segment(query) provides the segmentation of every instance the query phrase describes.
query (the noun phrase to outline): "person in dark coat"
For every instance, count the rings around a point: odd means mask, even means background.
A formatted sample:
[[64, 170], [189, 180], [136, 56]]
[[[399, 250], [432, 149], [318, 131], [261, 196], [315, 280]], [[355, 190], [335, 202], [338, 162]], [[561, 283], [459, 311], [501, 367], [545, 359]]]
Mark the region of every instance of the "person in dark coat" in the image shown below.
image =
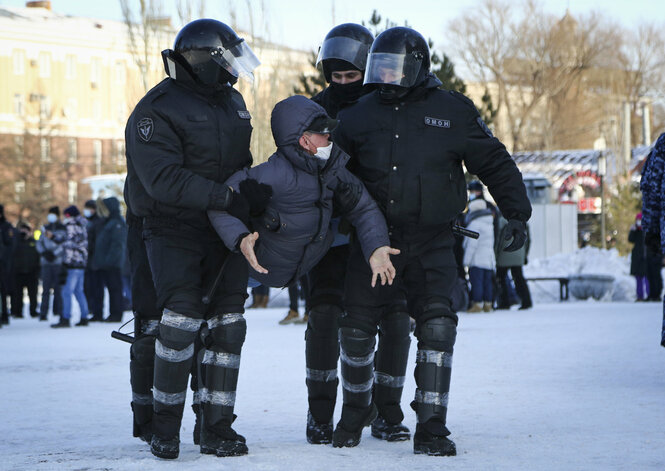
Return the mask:
[[98, 321], [103, 321], [104, 283], [101, 271], [93, 268], [93, 262], [95, 251], [96, 238], [104, 225], [104, 220], [97, 213], [97, 206], [95, 200], [87, 200], [84, 205], [83, 214], [87, 221], [88, 253], [88, 261], [85, 272], [84, 283], [85, 293], [91, 317], [87, 320], [91, 322]]
[[[251, 116], [241, 95], [233, 86], [241, 75], [250, 80], [258, 61], [245, 41], [224, 23], [210, 19], [199, 19], [185, 25], [176, 36], [174, 48], [161, 52], [167, 77], [144, 96], [133, 110], [125, 129], [127, 168], [124, 195], [133, 215], [142, 220], [142, 234], [154, 284], [157, 304], [162, 313], [158, 331], [138, 331], [148, 359], [150, 346], [149, 337], [154, 338], [153, 415], [144, 426], [146, 440], [151, 437], [151, 452], [160, 458], [175, 459], [179, 455], [180, 427], [190, 372], [198, 367], [202, 373], [194, 384], [194, 403], [199, 407], [200, 426], [195, 431], [194, 441], [199, 443], [201, 453], [228, 456], [248, 454], [245, 439], [232, 428], [241, 349], [245, 338], [244, 304], [247, 297], [247, 264], [240, 254], [230, 253], [210, 225], [206, 209], [228, 210], [244, 217], [250, 207], [245, 195], [234, 192], [224, 183], [234, 172], [253, 163], [249, 147], [252, 129]], [[205, 348], [200, 348], [200, 330], [205, 323]], [[255, 197], [260, 189], [255, 186], [248, 191]], [[214, 281], [224, 266], [219, 283]]]
[[635, 223], [631, 228], [628, 237], [628, 241], [633, 244], [631, 255], [630, 274], [635, 277], [636, 283], [636, 301], [646, 301], [650, 296], [650, 287], [647, 275], [647, 248], [645, 242], [645, 235], [642, 229], [642, 213], [637, 213]]
[[238, 171], [225, 183], [242, 192], [241, 183], [249, 178], [272, 187], [272, 196], [265, 211], [257, 220], [254, 232], [250, 231], [246, 223], [226, 212], [208, 211], [214, 228], [230, 250], [240, 249], [250, 263], [250, 277], [265, 285], [275, 287], [287, 286], [295, 282], [320, 260], [330, 247], [334, 237], [331, 227], [333, 197], [340, 201], [339, 209], [354, 226], [366, 260], [371, 268], [371, 274], [365, 282], [374, 285], [378, 276], [383, 284], [392, 281], [392, 265], [388, 255], [396, 252], [388, 246], [388, 231], [383, 217], [363, 186], [345, 167], [348, 156], [329, 140], [330, 132], [337, 122], [329, 118], [321, 106], [303, 96], [295, 95], [277, 103], [272, 113], [271, 124], [277, 150], [266, 162], [252, 168]]
[[[665, 132], [659, 136], [644, 165], [640, 185], [642, 196], [642, 223], [645, 236], [645, 243], [661, 261], [665, 250], [665, 213], [662, 209], [665, 196]], [[663, 320], [661, 330], [661, 346], [665, 347], [665, 300], [663, 306]]]
[[32, 317], [38, 317], [38, 312], [37, 293], [39, 280], [40, 262], [40, 256], [36, 248], [36, 244], [31, 226], [25, 222], [18, 223], [18, 233], [14, 241], [14, 248], [11, 255], [11, 275], [13, 282], [12, 303], [11, 301], [12, 313], [15, 317], [21, 317], [23, 309], [23, 299], [24, 287], [28, 291], [30, 315]]
[[15, 231], [11, 223], [5, 219], [4, 206], [0, 204], [0, 307], [1, 311], [0, 316], [0, 325], [9, 323], [9, 313], [7, 299], [11, 294], [12, 291], [10, 273], [10, 265], [12, 250], [14, 243]]
[[120, 213], [120, 204], [116, 196], [97, 200], [97, 208], [104, 221], [103, 225], [96, 236], [92, 268], [99, 271], [109, 294], [109, 305], [110, 315], [104, 321], [111, 322], [118, 322], [122, 321], [124, 303], [123, 299], [122, 270], [125, 260], [127, 230], [125, 222]]
[[62, 290], [63, 306], [63, 313], [58, 323], [50, 325], [54, 328], [70, 327], [72, 296], [74, 296], [79, 306], [80, 314], [80, 320], [75, 326], [87, 326], [88, 306], [84, 291], [84, 279], [88, 256], [87, 222], [75, 205], [70, 205], [63, 211], [65, 228], [67, 236], [62, 245], [63, 249], [63, 265], [67, 271], [67, 278]]
[[514, 240], [504, 250], [516, 250], [524, 244], [526, 237], [525, 223], [532, 213], [521, 175], [509, 153], [483, 122], [471, 100], [460, 94], [439, 89], [441, 83], [430, 71], [430, 51], [425, 38], [412, 28], [396, 27], [385, 30], [376, 38], [369, 52], [364, 83], [373, 85], [376, 89], [339, 113], [340, 124], [334, 135], [335, 142], [350, 155], [348, 168], [361, 179], [385, 216], [392, 245], [402, 251], [395, 259], [397, 277], [392, 285], [371, 287], [361, 281], [371, 274], [357, 244], [353, 243], [346, 276], [345, 303], [346, 314], [340, 320], [343, 398], [342, 416], [333, 433], [333, 447], [351, 447], [359, 445], [363, 427], [369, 425], [378, 414], [371, 398], [372, 364], [377, 322], [383, 311], [398, 296], [409, 301], [408, 311], [416, 320], [415, 334], [418, 339], [415, 375], [417, 388], [412, 406], [417, 416], [416, 430], [413, 437], [414, 453], [441, 456], [457, 454], [446, 423], [453, 350], [457, 332], [457, 314], [451, 309], [451, 294], [457, 278], [453, 249], [454, 241], [451, 223], [466, 206], [467, 198], [463, 164], [484, 183], [508, 221], [507, 235]]
[[[307, 328], [306, 335], [306, 354], [308, 401], [309, 406], [306, 431], [308, 442], [313, 444], [330, 443], [332, 439], [333, 419], [339, 381], [337, 371], [339, 357], [338, 320], [343, 314], [343, 294], [350, 249], [350, 226], [345, 219], [337, 217], [332, 220], [336, 235], [332, 247], [308, 275], [310, 288], [306, 306]], [[401, 441], [410, 439], [410, 431], [402, 422], [404, 415], [400, 405], [410, 346], [410, 317], [406, 308], [406, 300], [400, 300], [389, 308], [380, 321], [375, 364], [375, 376], [380, 379], [373, 386], [373, 400], [377, 407], [379, 416], [372, 424], [372, 433], [374, 437], [390, 441]], [[337, 118], [339, 111], [352, 105], [371, 90], [363, 85], [368, 51], [374, 39], [372, 33], [361, 24], [345, 23], [332, 28], [326, 35], [319, 51], [317, 66], [321, 68], [328, 86], [311, 99], [323, 107], [331, 118]]]
[[41, 256], [40, 262], [41, 266], [42, 294], [40, 309], [40, 321], [46, 321], [49, 309], [51, 289], [53, 292], [53, 314], [57, 316], [61, 316], [63, 307], [61, 292], [61, 280], [64, 279], [63, 254], [62, 245], [66, 238], [66, 231], [64, 226], [60, 221], [60, 210], [58, 206], [54, 206], [48, 209], [47, 220], [47, 224], [42, 228], [40, 237], [37, 242], [37, 249]]
[[497, 270], [496, 274], [499, 291], [499, 297], [497, 301], [497, 305], [509, 309], [511, 303], [509, 297], [509, 280], [507, 274], [509, 269], [510, 270], [515, 286], [518, 295], [521, 301], [520, 310], [530, 309], [532, 306], [532, 302], [529, 288], [523, 274], [523, 266], [527, 264], [527, 259], [530, 242], [528, 234], [529, 229], [527, 224], [527, 240], [523, 247], [515, 251], [511, 252], [504, 251], [502, 245], [506, 238], [505, 232], [507, 225], [507, 220], [499, 215], [498, 227], [499, 225], [499, 236], [495, 242], [495, 250]]

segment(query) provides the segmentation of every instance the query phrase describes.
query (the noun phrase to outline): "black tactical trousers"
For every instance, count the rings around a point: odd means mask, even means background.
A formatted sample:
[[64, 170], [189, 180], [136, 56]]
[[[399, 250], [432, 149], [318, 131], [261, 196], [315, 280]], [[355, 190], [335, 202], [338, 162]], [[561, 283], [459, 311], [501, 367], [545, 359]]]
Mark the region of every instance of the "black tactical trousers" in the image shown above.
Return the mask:
[[[449, 226], [431, 227], [417, 227], [391, 229], [391, 246], [400, 249], [401, 254], [390, 257], [398, 273], [392, 285], [371, 287], [371, 270], [357, 243], [353, 245], [345, 285], [345, 314], [339, 320], [344, 402], [342, 421], [346, 430], [353, 430], [355, 423], [365, 417], [371, 402], [371, 388], [373, 381], [371, 369], [373, 349], [373, 338], [382, 315], [398, 299], [408, 300], [408, 312], [416, 319], [418, 344], [415, 373], [417, 388], [412, 406], [416, 412], [419, 423], [431, 422], [427, 429], [442, 436], [450, 434], [445, 426], [453, 349], [456, 335], [457, 316], [451, 308], [451, 291], [457, 276], [453, 248], [453, 237]], [[380, 384], [378, 377], [374, 384]]]
[[[195, 358], [199, 364], [198, 390], [194, 397], [195, 401], [201, 403], [203, 426], [214, 433], [215, 428], [228, 426], [232, 423], [241, 347], [244, 341], [246, 326], [243, 316], [247, 282], [247, 264], [241, 254], [230, 254], [213, 230], [198, 230], [173, 220], [144, 218], [143, 232], [157, 299], [157, 304], [163, 311], [155, 344], [154, 380], [153, 393], [154, 412], [152, 420], [153, 433], [162, 438], [170, 439], [178, 436], [186, 394], [187, 380]], [[223, 264], [224, 270], [215, 291], [210, 290]], [[204, 337], [204, 348], [199, 351], [197, 347], [199, 335]], [[207, 294], [210, 298], [207, 305], [202, 300]]]

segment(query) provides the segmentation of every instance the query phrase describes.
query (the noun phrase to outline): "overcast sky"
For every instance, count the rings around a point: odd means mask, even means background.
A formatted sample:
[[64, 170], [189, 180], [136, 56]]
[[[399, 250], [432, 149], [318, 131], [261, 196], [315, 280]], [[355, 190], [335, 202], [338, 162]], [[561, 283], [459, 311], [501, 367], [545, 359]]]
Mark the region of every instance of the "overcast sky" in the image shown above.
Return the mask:
[[[380, 14], [399, 24], [407, 21], [409, 25], [434, 41], [435, 47], [445, 45], [446, 25], [463, 12], [477, 8], [482, 0], [317, 0], [204, 0], [207, 15], [227, 23], [231, 22], [230, 10], [235, 9], [241, 27], [247, 25], [248, 2], [255, 11], [254, 19], [256, 31], [260, 33], [267, 24], [264, 34], [270, 40], [299, 49], [316, 49], [329, 29], [336, 24], [347, 22], [359, 22], [369, 19], [373, 10], [378, 9]], [[628, 27], [633, 27], [641, 21], [650, 20], [665, 22], [665, 0], [540, 0], [547, 11], [563, 16], [568, 7], [573, 15], [596, 10], [601, 11]], [[121, 20], [122, 16], [118, 0], [91, 1], [87, 0], [52, 0], [52, 10], [72, 15]], [[0, 5], [13, 6], [25, 6], [25, 0], [0, 0]], [[162, 0], [162, 4], [169, 8], [174, 17], [176, 0]], [[139, 0], [130, 0], [137, 6]]]

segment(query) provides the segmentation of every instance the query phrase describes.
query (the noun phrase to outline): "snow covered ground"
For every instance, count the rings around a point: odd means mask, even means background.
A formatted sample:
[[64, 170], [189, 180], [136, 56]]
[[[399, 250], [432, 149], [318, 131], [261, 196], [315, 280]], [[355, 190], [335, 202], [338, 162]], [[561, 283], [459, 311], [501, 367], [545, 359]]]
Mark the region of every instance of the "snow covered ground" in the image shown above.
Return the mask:
[[[132, 437], [127, 344], [109, 338], [112, 326], [96, 324], [89, 327], [54, 330], [33, 319], [12, 320], [11, 326], [0, 329], [0, 379], [3, 393], [0, 402], [0, 470], [352, 470], [665, 470], [665, 349], [659, 346], [662, 307], [659, 303], [575, 302], [538, 304], [530, 311], [500, 311], [489, 314], [461, 314], [455, 355], [448, 421], [458, 448], [458, 457], [444, 458], [413, 455], [411, 442], [387, 443], [375, 439], [366, 431], [358, 448], [346, 449], [308, 445], [305, 439], [306, 394], [304, 374], [304, 325], [277, 326], [284, 308], [247, 311], [248, 334], [242, 358], [235, 428], [248, 439], [249, 456], [223, 459], [201, 454], [192, 443], [193, 416], [188, 406], [182, 426], [180, 459], [172, 463], [153, 458], [147, 445]], [[415, 418], [408, 405], [415, 391], [412, 368], [416, 345], [413, 341], [403, 403], [408, 427], [415, 429]]]

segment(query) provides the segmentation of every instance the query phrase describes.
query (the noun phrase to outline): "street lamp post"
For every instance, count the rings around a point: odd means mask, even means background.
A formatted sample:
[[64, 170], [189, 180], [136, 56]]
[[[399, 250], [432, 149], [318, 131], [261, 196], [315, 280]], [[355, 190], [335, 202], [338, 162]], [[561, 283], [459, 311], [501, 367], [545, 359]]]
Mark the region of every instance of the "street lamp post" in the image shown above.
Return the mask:
[[598, 159], [598, 171], [600, 186], [600, 196], [601, 240], [601, 246], [603, 249], [607, 249], [606, 240], [605, 213], [604, 183], [604, 177], [606, 173], [606, 157], [602, 149], [600, 152]]

